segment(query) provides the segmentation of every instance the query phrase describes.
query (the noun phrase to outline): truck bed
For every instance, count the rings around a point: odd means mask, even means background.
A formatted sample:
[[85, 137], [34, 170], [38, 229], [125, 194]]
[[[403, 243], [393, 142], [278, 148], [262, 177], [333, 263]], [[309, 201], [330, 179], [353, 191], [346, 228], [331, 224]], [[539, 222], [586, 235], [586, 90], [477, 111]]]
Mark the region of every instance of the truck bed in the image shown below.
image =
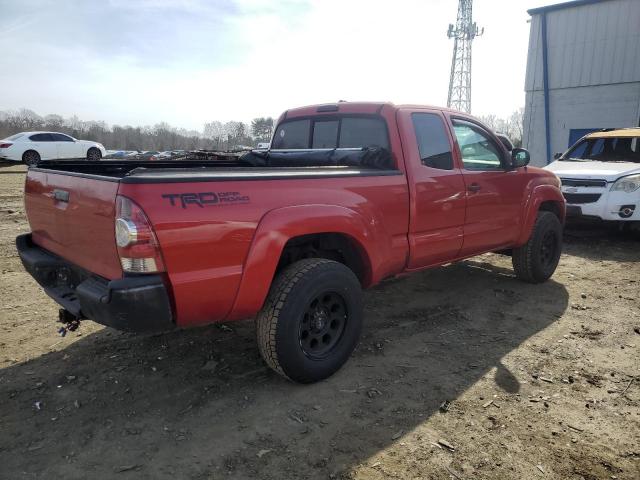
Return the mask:
[[324, 149], [292, 151], [250, 152], [243, 155], [217, 155], [204, 158], [197, 156], [179, 160], [152, 161], [128, 160], [104, 160], [97, 162], [82, 160], [50, 161], [44, 162], [32, 170], [53, 171], [62, 174], [125, 183], [156, 183], [190, 181], [198, 181], [287, 179], [291, 178], [393, 175], [401, 173], [393, 167], [389, 152], [382, 149], [365, 149]]
[[385, 176], [402, 174], [397, 170], [382, 170], [374, 168], [339, 166], [297, 167], [246, 167], [226, 162], [213, 165], [209, 162], [140, 162], [136, 166], [129, 162], [121, 162], [101, 161], [98, 165], [94, 162], [81, 162], [48, 162], [32, 170], [36, 171], [49, 172], [54, 171], [59, 174], [122, 183], [164, 183], [237, 180], [266, 180], [308, 178], [328, 178], [362, 176]]
[[76, 176], [97, 177], [101, 180], [112, 181], [117, 181], [136, 172], [161, 169], [172, 171], [176, 169], [207, 169], [232, 168], [239, 165], [234, 161], [219, 161], [215, 162], [199, 160], [160, 161], [124, 160], [102, 160], [98, 162], [93, 162], [82, 159], [77, 160], [44, 161], [31, 170], [38, 171], [54, 171], [61, 174]]

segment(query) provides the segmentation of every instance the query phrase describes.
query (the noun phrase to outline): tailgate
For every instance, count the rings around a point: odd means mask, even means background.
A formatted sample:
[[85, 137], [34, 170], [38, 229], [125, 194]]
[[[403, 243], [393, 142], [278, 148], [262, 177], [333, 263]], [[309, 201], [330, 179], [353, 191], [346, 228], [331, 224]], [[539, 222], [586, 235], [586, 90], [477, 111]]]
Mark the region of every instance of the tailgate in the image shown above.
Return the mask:
[[119, 182], [101, 178], [74, 175], [42, 170], [29, 170], [25, 186], [25, 209], [31, 227], [33, 242], [84, 269], [108, 279], [121, 278], [122, 272], [115, 242], [114, 229], [115, 203]]

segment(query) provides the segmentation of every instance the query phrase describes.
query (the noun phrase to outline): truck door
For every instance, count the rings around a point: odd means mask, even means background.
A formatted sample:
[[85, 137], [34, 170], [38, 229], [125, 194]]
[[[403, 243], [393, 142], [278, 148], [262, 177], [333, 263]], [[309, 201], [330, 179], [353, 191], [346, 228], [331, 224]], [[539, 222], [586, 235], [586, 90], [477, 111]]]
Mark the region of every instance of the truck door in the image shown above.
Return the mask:
[[479, 124], [466, 119], [452, 118], [452, 126], [457, 141], [462, 167], [462, 172], [466, 188], [466, 214], [464, 230], [464, 242], [460, 253], [464, 257], [496, 248], [509, 246], [516, 238], [519, 231], [522, 200], [527, 176], [509, 168], [510, 162], [508, 153], [494, 135]]
[[449, 261], [458, 256], [463, 240], [463, 228], [465, 216], [465, 185], [460, 168], [454, 162], [452, 137], [445, 123], [445, 119], [439, 111], [419, 110], [399, 110], [398, 115], [410, 191], [410, 209], [409, 234], [410, 256], [407, 269], [416, 269]]

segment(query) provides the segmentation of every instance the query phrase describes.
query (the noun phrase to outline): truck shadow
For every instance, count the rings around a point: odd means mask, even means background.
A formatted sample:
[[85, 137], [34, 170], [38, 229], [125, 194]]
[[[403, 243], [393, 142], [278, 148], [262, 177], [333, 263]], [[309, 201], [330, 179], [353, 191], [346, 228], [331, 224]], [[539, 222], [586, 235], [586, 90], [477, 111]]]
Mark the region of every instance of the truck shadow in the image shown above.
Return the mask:
[[571, 220], [567, 222], [564, 234], [564, 253], [582, 257], [586, 259], [600, 261], [610, 261], [635, 262], [640, 261], [640, 251], [637, 247], [640, 243], [640, 232], [636, 233], [621, 230], [618, 225], [592, 221]]
[[498, 268], [489, 256], [477, 259], [384, 283], [366, 294], [366, 324], [361, 343], [347, 365], [331, 379], [306, 387], [289, 383], [266, 368], [257, 353], [252, 322], [242, 322], [156, 336], [134, 336], [105, 329], [86, 336], [67, 348], [0, 370], [0, 462], [8, 479], [26, 475], [59, 478], [112, 477], [116, 471], [137, 478], [325, 478], [346, 472], [393, 444], [434, 415], [454, 415], [438, 413], [444, 401], [452, 402], [482, 378], [489, 398], [495, 393], [516, 394], [530, 372], [510, 370], [504, 357], [561, 317], [569, 302], [566, 287], [553, 281], [536, 286], [515, 281], [510, 270]]

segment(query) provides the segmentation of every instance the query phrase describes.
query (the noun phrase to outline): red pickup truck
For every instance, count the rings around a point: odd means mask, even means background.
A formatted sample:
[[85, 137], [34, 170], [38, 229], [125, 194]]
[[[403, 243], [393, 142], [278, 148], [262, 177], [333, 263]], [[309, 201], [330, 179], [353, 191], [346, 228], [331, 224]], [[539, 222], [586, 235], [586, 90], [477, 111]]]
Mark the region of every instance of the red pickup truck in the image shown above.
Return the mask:
[[527, 166], [530, 154], [521, 148], [509, 151], [495, 134], [471, 116], [450, 110], [422, 106], [348, 102], [291, 109], [279, 118], [270, 149], [228, 159], [165, 162], [113, 161], [48, 162], [28, 169], [25, 188], [25, 206], [32, 233], [17, 237], [17, 247], [24, 266], [51, 297], [61, 305], [62, 320], [87, 318], [126, 331], [159, 331], [255, 317], [259, 349], [269, 366], [291, 380], [306, 383], [326, 378], [341, 367], [357, 344], [363, 320], [361, 290], [391, 277], [493, 251], [511, 254], [516, 276], [528, 282], [542, 282], [552, 275], [560, 258], [565, 206], [558, 178], [550, 172]]

